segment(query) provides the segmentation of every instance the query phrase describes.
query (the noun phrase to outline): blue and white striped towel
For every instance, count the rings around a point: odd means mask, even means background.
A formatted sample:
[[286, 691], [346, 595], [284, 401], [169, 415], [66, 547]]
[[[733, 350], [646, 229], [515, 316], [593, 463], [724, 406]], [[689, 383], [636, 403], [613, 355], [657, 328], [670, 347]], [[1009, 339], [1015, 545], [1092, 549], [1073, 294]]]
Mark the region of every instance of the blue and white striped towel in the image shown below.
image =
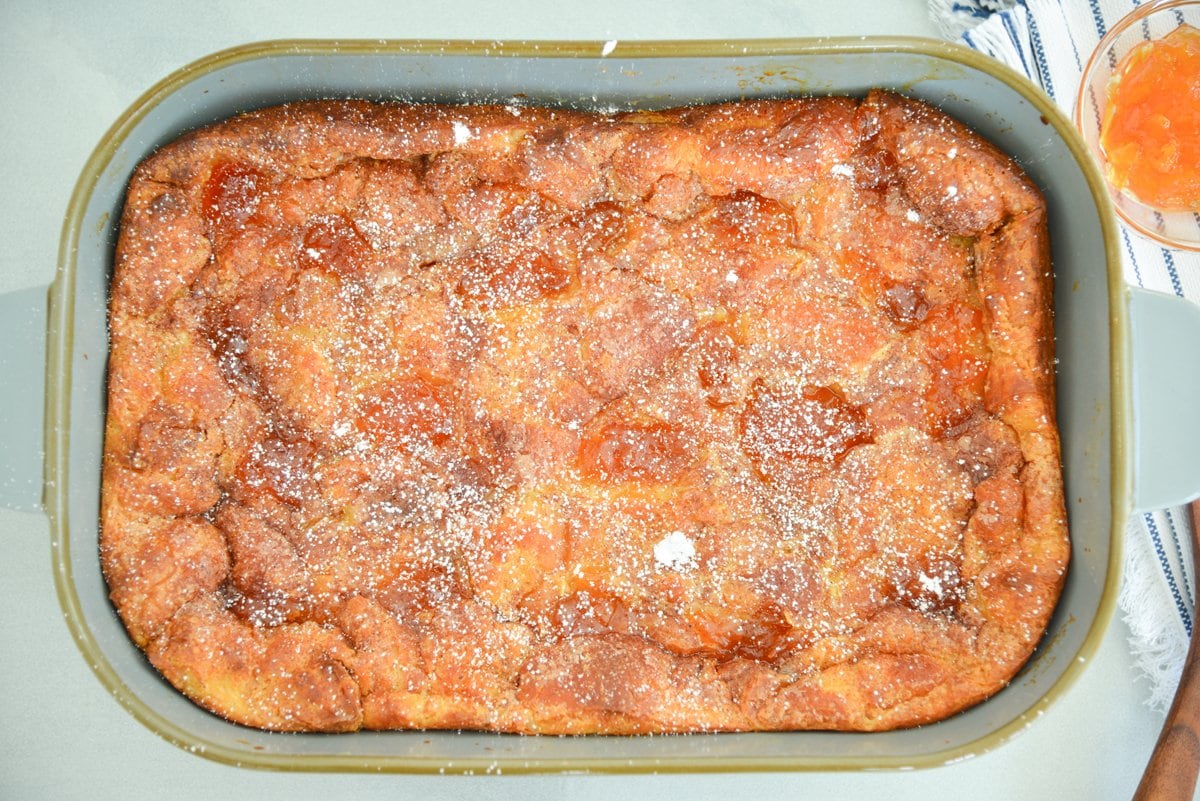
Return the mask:
[[[1135, 0], [930, 0], [931, 16], [951, 40], [957, 38], [1035, 80], [1069, 116], [1082, 72], [1093, 49], [1110, 27], [1140, 3]], [[1150, 706], [1165, 711], [1172, 699], [1192, 631], [1196, 578], [1188, 544], [1189, 522], [1185, 509], [1172, 508], [1134, 516], [1127, 527], [1124, 572], [1119, 605], [1131, 631], [1130, 645], [1150, 684]], [[1137, 285], [1200, 300], [1200, 255], [1163, 248], [1121, 227], [1120, 235], [1126, 280]]]

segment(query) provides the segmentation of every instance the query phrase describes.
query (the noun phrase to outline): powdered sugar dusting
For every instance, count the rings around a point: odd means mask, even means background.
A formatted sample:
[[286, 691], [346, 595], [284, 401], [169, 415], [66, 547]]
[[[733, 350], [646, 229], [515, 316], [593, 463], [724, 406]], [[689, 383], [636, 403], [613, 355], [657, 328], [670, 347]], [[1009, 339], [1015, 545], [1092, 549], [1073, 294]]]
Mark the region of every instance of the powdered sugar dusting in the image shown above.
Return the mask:
[[675, 570], [684, 570], [695, 566], [696, 553], [693, 541], [683, 532], [676, 531], [670, 533], [654, 545], [653, 551], [656, 564], [660, 567]]
[[473, 138], [473, 134], [469, 126], [461, 121], [455, 120], [452, 124], [454, 136], [454, 142], [456, 146], [461, 146], [467, 143]]
[[944, 591], [943, 584], [943, 580], [941, 576], [930, 576], [923, 572], [918, 575], [918, 579], [921, 589], [936, 596], [939, 600], [943, 595]]
[[[245, 145], [256, 163], [198, 170], [204, 213], [185, 232], [204, 246], [189, 255], [165, 232], [143, 235], [144, 252], [196, 262], [189, 276], [166, 281], [136, 253], [120, 262], [145, 308], [115, 309], [114, 341], [138, 354], [154, 404], [114, 402], [123, 433], [112, 471], [149, 499], [137, 513], [172, 527], [166, 560], [121, 554], [112, 572], [132, 575], [133, 592], [114, 593], [124, 615], [149, 596], [170, 614], [187, 598], [208, 602], [171, 624], [210, 626], [201, 646], [275, 680], [248, 705], [268, 723], [354, 728], [367, 704], [385, 725], [444, 725], [420, 716], [452, 708], [454, 725], [522, 731], [582, 731], [599, 725], [693, 729], [755, 726], [747, 710], [776, 714], [779, 670], [800, 690], [832, 665], [859, 672], [871, 714], [921, 702], [876, 655], [924, 658], [883, 648], [893, 614], [920, 631], [929, 646], [970, 662], [975, 618], [958, 608], [985, 572], [987, 548], [1010, 539], [1020, 512], [1020, 456], [982, 402], [990, 354], [971, 236], [940, 231], [943, 209], [971, 210], [970, 148], [958, 154], [953, 185], [938, 171], [917, 196], [912, 159], [863, 121], [869, 107], [849, 101], [799, 101], [581, 117], [514, 99], [508, 106], [400, 107], [379, 115], [327, 106], [294, 109], [284, 134], [313, 142], [335, 129], [358, 155], [292, 166], [285, 147], [256, 157], [267, 135]], [[1039, 576], [1014, 569], [994, 582], [1037, 594]], [[827, 725], [802, 704], [787, 707], [788, 725]], [[173, 199], [154, 200], [153, 220], [175, 220]], [[545, 718], [545, 700], [579, 714]], [[317, 703], [334, 719], [307, 717]], [[355, 689], [368, 676], [374, 698]], [[991, 496], [971, 494], [986, 479]]]

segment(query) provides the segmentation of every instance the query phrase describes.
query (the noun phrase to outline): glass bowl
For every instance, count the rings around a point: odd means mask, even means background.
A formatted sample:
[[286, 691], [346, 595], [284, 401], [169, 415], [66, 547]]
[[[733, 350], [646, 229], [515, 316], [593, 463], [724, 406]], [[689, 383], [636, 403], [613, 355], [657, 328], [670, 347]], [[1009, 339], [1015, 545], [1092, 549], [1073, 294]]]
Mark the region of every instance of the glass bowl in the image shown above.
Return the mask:
[[1164, 246], [1200, 252], [1200, 214], [1192, 211], [1176, 211], [1160, 209], [1143, 202], [1126, 190], [1119, 189], [1113, 184], [1100, 140], [1101, 126], [1110, 82], [1125, 56], [1134, 48], [1146, 41], [1161, 39], [1184, 23], [1200, 28], [1200, 3], [1196, 0], [1157, 0], [1139, 7], [1116, 23], [1099, 42], [1084, 70], [1074, 109], [1074, 121], [1091, 153], [1100, 163], [1105, 173], [1109, 192], [1118, 215], [1127, 225], [1144, 236]]

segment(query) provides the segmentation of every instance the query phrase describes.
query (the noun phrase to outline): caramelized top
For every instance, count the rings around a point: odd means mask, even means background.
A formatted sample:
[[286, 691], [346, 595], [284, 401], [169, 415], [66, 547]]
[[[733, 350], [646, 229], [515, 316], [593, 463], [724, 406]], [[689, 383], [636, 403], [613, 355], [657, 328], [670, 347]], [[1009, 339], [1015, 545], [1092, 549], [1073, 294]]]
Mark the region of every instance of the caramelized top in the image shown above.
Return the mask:
[[[1028, 654], [1062, 574], [1058, 547], [1040, 576], [1021, 572], [1022, 492], [1028, 452], [1006, 414], [1027, 396], [1046, 423], [1046, 366], [996, 335], [996, 318], [1025, 310], [1001, 288], [982, 289], [978, 261], [1023, 272], [1021, 293], [1037, 300], [1043, 282], [1035, 229], [1010, 246], [1002, 227], [1036, 209], [1036, 196], [984, 145], [928, 111], [877, 95], [865, 103], [837, 98], [600, 117], [516, 108], [436, 108], [317, 104], [271, 111], [195, 137], [158, 157], [131, 195], [114, 292], [114, 363], [106, 467], [106, 567], [119, 608], [160, 669], [233, 718], [281, 728], [423, 725], [546, 731], [896, 725], [943, 713], [989, 692]], [[334, 724], [298, 700], [290, 722], [252, 686], [231, 701], [219, 676], [314, 647], [313, 683], [344, 682], [324, 707]], [[832, 667], [862, 662], [857, 689], [812, 685], [809, 701], [762, 702], [786, 681], [844, 681]], [[196, 548], [167, 579], [138, 566], [141, 530], [162, 549]], [[1030, 611], [1007, 613], [985, 588], [1020, 581], [1038, 585]], [[923, 711], [882, 713], [959, 681], [978, 682]], [[1026, 628], [1010, 644], [1008, 622], [981, 635], [985, 622], [1007, 614]], [[695, 694], [631, 689], [697, 681]], [[980, 664], [945, 682], [968, 652]], [[1026, 325], [1040, 344], [1041, 316]]]
[[[865, 189], [855, 183], [855, 156], [869, 143], [850, 109], [836, 108], [826, 136], [832, 163], [801, 196], [779, 199], [748, 190], [692, 197], [683, 213], [655, 214], [640, 203], [606, 201], [573, 209], [489, 176], [516, 168], [492, 152], [485, 163], [457, 153], [452, 186], [444, 184], [439, 156], [411, 166], [413, 185], [403, 196], [379, 199], [363, 191], [389, 166], [355, 160], [312, 182], [267, 177], [251, 165], [218, 161], [204, 185], [202, 206], [216, 254], [196, 282], [206, 290], [194, 300], [210, 316], [234, 307], [243, 318], [207, 335], [226, 382], [259, 416], [223, 485], [219, 511], [236, 504], [284, 533], [300, 555], [309, 581], [282, 589], [255, 573], [226, 586], [231, 609], [250, 618], [294, 620], [319, 576], [328, 603], [359, 593], [388, 601], [381, 589], [416, 565], [440, 571], [442, 581], [411, 582], [402, 606], [432, 607], [444, 583], [549, 637], [563, 637], [563, 604], [602, 597], [613, 609], [606, 627], [649, 638], [681, 653], [769, 655], [812, 628], [841, 630], [932, 585], [938, 614], [952, 615], [961, 591], [956, 567], [971, 485], [939, 440], [982, 417], [987, 354], [967, 244], [931, 226], [878, 174]], [[410, 255], [415, 231], [388, 232], [378, 224], [412, 202], [407, 193], [430, 197], [445, 211], [420, 222], [449, 253]], [[872, 490], [900, 457], [916, 472], [941, 476], [915, 504], [897, 489]], [[888, 519], [890, 559], [869, 560], [879, 528], [858, 530], [859, 507], [871, 492], [871, 515]], [[895, 266], [886, 247], [899, 239], [922, 253], [916, 262]], [[853, 603], [827, 578], [857, 572]], [[693, 557], [662, 560], [660, 543], [674, 541]], [[300, 219], [288, 220], [300, 193], [310, 198]], [[810, 567], [790, 575], [797, 550]], [[899, 405], [914, 412], [901, 418], [886, 413]]]

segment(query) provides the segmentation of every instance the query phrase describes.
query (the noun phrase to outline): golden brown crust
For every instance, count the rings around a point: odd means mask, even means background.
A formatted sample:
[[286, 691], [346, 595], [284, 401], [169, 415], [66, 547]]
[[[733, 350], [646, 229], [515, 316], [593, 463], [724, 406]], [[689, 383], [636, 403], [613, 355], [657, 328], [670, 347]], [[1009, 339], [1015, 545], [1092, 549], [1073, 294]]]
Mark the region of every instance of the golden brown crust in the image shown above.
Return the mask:
[[880, 730], [938, 720], [997, 692], [1032, 653], [1059, 594], [1069, 555], [1054, 416], [1048, 244], [1041, 196], [1004, 154], [932, 108], [887, 92], [866, 97], [763, 101], [607, 116], [529, 108], [307, 103], [264, 110], [188, 135], [139, 166], [128, 192], [114, 278], [101, 552], [114, 603], [134, 639], [166, 678], [203, 706], [240, 723], [272, 729], [333, 731], [422, 727], [558, 733], [782, 729]]

